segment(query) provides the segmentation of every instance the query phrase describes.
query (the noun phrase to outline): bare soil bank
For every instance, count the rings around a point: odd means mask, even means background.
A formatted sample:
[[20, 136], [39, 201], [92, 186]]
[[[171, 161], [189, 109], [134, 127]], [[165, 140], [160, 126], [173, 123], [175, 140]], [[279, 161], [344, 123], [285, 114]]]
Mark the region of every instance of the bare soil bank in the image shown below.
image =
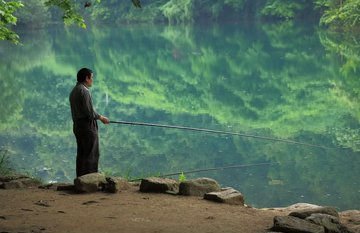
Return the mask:
[[264, 232], [273, 225], [273, 216], [287, 214], [279, 210], [262, 210], [216, 203], [204, 200], [199, 197], [178, 196], [165, 194], [140, 193], [137, 186], [113, 195], [101, 192], [89, 194], [76, 194], [59, 191], [33, 188], [29, 189], [0, 190], [0, 232], [57, 232], [61, 233], [70, 232], [105, 232], [109, 233], [114, 232], [138, 233], [181, 232], [193, 233], [206, 232], [228, 232]]
[[[45, 233], [63, 233], [68, 232], [75, 233], [79, 232], [94, 233], [102, 232], [107, 233], [118, 232], [131, 233], [207, 233], [231, 232], [253, 233], [266, 232], [273, 225], [273, 216], [286, 215], [291, 211], [287, 209], [258, 209], [241, 206], [223, 204], [207, 201], [202, 198], [176, 195], [149, 193], [140, 193], [138, 187], [132, 186], [130, 189], [114, 194], [100, 192], [88, 194], [76, 194], [69, 192], [35, 188], [0, 190], [0, 232]], [[342, 222], [351, 224], [356, 227], [355, 232], [360, 232], [360, 218], [358, 213], [355, 217], [359, 218], [354, 221], [354, 216], [348, 218], [345, 213], [341, 218]]]

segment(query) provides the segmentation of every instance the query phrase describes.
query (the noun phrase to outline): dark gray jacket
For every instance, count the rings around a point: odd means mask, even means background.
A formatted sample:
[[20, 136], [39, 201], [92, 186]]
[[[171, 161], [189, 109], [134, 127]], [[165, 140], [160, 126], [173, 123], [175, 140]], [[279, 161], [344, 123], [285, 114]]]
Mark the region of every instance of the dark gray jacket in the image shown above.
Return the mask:
[[95, 120], [99, 119], [100, 116], [93, 108], [91, 95], [87, 87], [82, 83], [78, 82], [71, 92], [69, 98], [71, 110], [72, 118], [74, 122], [80, 121], [83, 120]]

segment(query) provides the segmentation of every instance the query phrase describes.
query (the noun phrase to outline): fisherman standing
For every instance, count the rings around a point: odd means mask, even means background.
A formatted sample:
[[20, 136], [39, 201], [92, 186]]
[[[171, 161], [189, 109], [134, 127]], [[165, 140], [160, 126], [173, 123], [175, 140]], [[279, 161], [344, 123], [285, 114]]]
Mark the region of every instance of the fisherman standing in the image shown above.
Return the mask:
[[97, 120], [99, 120], [105, 124], [109, 124], [109, 119], [97, 113], [93, 107], [91, 95], [89, 89], [93, 83], [93, 71], [87, 68], [81, 68], [77, 74], [77, 83], [71, 92], [69, 98], [73, 123], [73, 131], [75, 135], [77, 144], [76, 173], [77, 177], [90, 173], [98, 172], [99, 150], [99, 144]]

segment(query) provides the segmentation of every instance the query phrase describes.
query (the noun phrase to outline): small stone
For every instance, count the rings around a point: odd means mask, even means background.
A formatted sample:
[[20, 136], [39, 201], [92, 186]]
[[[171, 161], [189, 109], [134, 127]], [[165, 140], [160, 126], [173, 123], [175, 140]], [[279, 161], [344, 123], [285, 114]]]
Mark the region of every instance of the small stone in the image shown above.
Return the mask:
[[179, 190], [179, 194], [181, 195], [200, 196], [204, 196], [204, 194], [211, 192], [217, 192], [221, 190], [221, 188], [217, 181], [214, 180], [209, 178], [197, 178], [199, 179], [195, 179], [186, 181], [180, 183]]
[[244, 205], [244, 198], [242, 194], [238, 191], [232, 188], [230, 188], [217, 192], [212, 192], [204, 194], [204, 199], [217, 202], [230, 204], [235, 205]]
[[96, 204], [100, 202], [97, 201], [88, 201], [81, 204], [85, 205]]
[[142, 179], [140, 186], [140, 191], [143, 192], [154, 192], [165, 193], [170, 191], [174, 191], [177, 192], [179, 185], [177, 181], [175, 180], [166, 178], [150, 177], [151, 178]]
[[31, 212], [35, 210], [24, 208], [20, 209], [24, 211], [28, 211]]
[[60, 191], [69, 191], [74, 190], [74, 186], [73, 184], [63, 183], [51, 183], [49, 184], [45, 184], [38, 187], [41, 189], [46, 189]]
[[64, 184], [60, 185], [57, 185], [56, 190], [57, 191], [71, 191], [75, 190], [75, 186], [70, 184]]
[[35, 204], [41, 206], [46, 207], [50, 207], [50, 203], [49, 205], [48, 202], [43, 200], [38, 200], [40, 201], [35, 202]]
[[122, 190], [126, 190], [130, 188], [130, 184], [128, 183], [126, 179], [119, 177], [106, 177], [106, 180], [107, 182], [105, 186], [105, 191], [108, 192], [112, 193], [116, 193]]

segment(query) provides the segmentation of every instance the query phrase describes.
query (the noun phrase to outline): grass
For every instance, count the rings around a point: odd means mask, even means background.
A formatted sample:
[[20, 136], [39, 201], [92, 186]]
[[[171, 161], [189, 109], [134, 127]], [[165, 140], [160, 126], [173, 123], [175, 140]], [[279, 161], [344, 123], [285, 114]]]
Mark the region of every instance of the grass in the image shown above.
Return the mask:
[[10, 164], [8, 158], [9, 158], [8, 151], [7, 149], [0, 149], [0, 175], [3, 176], [9, 175], [14, 173], [13, 169], [11, 169]]

